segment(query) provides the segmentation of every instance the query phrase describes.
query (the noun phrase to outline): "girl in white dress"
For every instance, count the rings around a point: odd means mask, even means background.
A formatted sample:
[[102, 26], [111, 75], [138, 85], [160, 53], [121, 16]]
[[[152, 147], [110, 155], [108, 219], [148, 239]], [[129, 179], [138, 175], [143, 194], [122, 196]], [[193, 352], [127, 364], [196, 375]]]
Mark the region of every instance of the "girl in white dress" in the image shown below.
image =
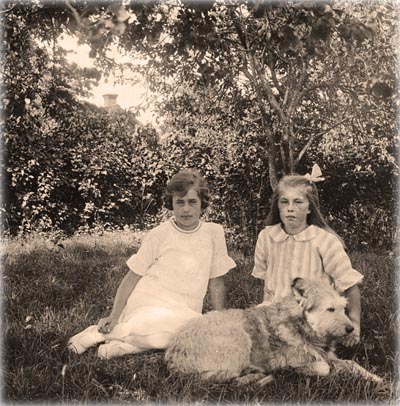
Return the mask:
[[211, 304], [216, 311], [224, 308], [225, 289], [223, 275], [236, 266], [234, 261], [228, 256], [223, 227], [217, 224], [200, 220], [201, 211], [207, 207], [209, 200], [208, 187], [204, 179], [196, 170], [185, 170], [173, 176], [167, 186], [165, 197], [165, 206], [173, 211], [174, 217], [156, 227], [147, 234], [138, 252], [127, 261], [128, 271], [118, 288], [110, 316], [101, 319], [98, 324], [89, 327], [69, 340], [68, 347], [76, 353], [81, 353], [91, 346], [104, 342], [98, 349], [98, 357], [105, 358], [140, 352], [149, 349], [165, 349], [174, 333], [185, 323], [196, 317], [201, 317], [203, 302], [208, 287]]

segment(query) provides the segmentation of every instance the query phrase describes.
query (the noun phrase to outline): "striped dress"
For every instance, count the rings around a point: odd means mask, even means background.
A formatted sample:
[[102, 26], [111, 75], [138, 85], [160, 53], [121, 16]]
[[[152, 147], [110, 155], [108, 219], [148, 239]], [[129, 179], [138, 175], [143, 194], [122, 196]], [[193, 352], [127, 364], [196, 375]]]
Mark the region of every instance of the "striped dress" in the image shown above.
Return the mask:
[[351, 262], [338, 238], [333, 234], [313, 225], [308, 226], [304, 231], [293, 236], [286, 233], [280, 223], [272, 226], [268, 226], [259, 233], [258, 239], [255, 251], [255, 261], [252, 276], [264, 280], [264, 304], [273, 302], [292, 294], [291, 287], [292, 281], [297, 277], [312, 279], [329, 279], [328, 274], [333, 278], [338, 289], [344, 291], [361, 282], [363, 275], [352, 268]]

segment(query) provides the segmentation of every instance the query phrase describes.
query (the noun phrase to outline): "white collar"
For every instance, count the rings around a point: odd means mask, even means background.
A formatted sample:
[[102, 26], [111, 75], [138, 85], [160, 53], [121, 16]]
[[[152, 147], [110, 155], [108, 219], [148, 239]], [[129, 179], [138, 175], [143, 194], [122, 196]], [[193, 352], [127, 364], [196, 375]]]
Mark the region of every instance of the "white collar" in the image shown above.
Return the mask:
[[172, 217], [169, 219], [171, 224], [172, 224], [174, 228], [180, 232], [184, 233], [189, 234], [197, 232], [200, 228], [202, 224], [202, 222], [199, 218], [199, 222], [195, 229], [191, 230], [185, 230], [181, 228], [177, 225], [175, 217]]
[[292, 235], [287, 234], [283, 228], [281, 223], [268, 227], [267, 232], [272, 239], [277, 242], [281, 242], [285, 240], [290, 237], [293, 237], [297, 241], [307, 241], [312, 239], [316, 237], [317, 233], [316, 226], [310, 225], [304, 230], [298, 234]]

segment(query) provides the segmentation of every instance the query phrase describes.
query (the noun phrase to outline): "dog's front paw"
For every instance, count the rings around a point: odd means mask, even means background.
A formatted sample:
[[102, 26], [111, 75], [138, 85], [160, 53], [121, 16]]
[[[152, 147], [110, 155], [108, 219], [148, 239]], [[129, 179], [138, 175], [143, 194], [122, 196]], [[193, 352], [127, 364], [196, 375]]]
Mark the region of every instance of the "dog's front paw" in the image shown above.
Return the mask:
[[382, 383], [383, 379], [377, 375], [368, 371], [364, 368], [352, 360], [342, 360], [338, 359], [332, 364], [334, 368], [334, 373], [346, 373], [354, 375], [362, 378], [368, 381], [376, 382], [378, 383]]

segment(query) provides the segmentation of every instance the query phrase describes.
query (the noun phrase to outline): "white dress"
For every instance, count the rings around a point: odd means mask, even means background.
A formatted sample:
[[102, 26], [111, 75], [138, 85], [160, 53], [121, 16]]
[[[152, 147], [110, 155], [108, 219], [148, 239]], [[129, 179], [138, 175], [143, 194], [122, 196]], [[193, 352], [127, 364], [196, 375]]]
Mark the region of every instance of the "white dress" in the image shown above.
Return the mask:
[[[142, 276], [129, 298], [118, 322], [126, 325], [127, 335], [140, 335], [154, 334], [160, 332], [174, 332], [185, 322], [201, 314], [205, 295], [207, 290], [209, 279], [224, 275], [237, 265], [228, 255], [222, 226], [212, 223], [200, 222], [198, 227], [192, 231], [185, 231], [180, 229], [171, 218], [152, 230], [146, 236], [138, 252], [127, 261], [128, 267], [137, 274]], [[145, 316], [145, 321], [138, 327], [137, 320], [141, 315]], [[136, 338], [124, 337], [125, 342], [134, 342]]]
[[[171, 337], [183, 324], [196, 317], [200, 318], [209, 280], [223, 275], [236, 266], [235, 262], [228, 256], [223, 227], [214, 223], [200, 222], [197, 228], [191, 231], [184, 231], [175, 224], [174, 220], [170, 219], [152, 230], [147, 234], [139, 250], [127, 262], [128, 267], [137, 274], [142, 276], [128, 299], [127, 303], [120, 316], [119, 321], [110, 334], [103, 335], [106, 341], [118, 340], [142, 348], [164, 348]], [[92, 325], [92, 330], [86, 329], [92, 334], [96, 330]], [[95, 339], [100, 342], [98, 334]], [[75, 340], [77, 344], [83, 341]]]

